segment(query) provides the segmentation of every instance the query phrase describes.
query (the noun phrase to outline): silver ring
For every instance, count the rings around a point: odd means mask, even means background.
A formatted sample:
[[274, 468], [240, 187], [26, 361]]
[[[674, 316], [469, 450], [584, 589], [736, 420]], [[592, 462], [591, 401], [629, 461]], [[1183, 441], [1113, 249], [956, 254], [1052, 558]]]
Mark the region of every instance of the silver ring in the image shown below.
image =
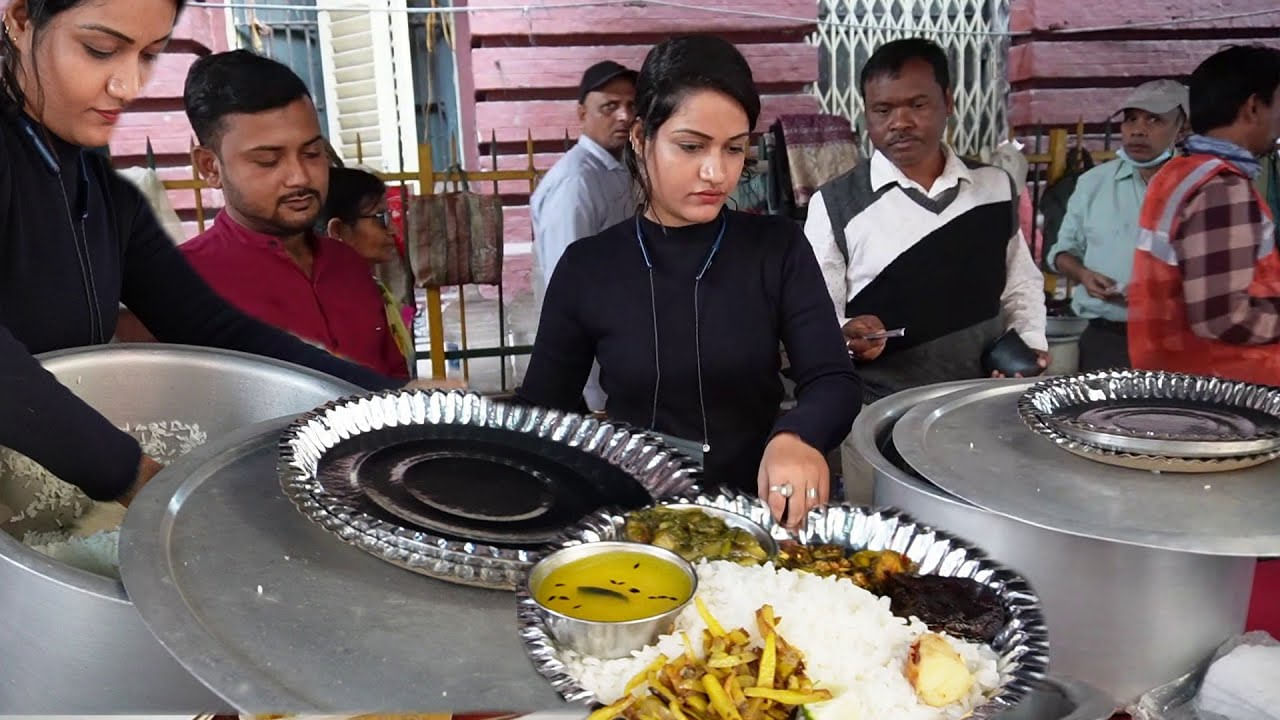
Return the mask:
[[790, 498], [794, 492], [794, 488], [788, 484], [786, 485], [775, 485], [770, 487], [770, 492], [778, 494], [785, 498]]
[[806, 495], [809, 499], [814, 500], [818, 499], [819, 495], [819, 490], [815, 487], [811, 487], [806, 490]]

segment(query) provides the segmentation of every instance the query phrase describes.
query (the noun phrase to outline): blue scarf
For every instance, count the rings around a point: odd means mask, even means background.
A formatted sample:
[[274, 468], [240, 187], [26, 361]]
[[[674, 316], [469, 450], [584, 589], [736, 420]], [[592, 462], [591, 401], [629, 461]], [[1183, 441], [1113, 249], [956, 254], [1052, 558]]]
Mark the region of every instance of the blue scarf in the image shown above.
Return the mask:
[[1252, 179], [1256, 179], [1261, 171], [1261, 166], [1259, 161], [1254, 155], [1244, 148], [1229, 141], [1217, 138], [1194, 134], [1187, 139], [1185, 146], [1190, 153], [1197, 154], [1209, 154], [1231, 162]]

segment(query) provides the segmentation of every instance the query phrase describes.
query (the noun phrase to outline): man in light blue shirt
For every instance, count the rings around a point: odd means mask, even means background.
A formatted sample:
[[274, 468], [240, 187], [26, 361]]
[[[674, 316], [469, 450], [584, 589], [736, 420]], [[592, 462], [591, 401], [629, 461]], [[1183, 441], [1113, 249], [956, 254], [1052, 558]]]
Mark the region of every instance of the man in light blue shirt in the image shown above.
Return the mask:
[[[580, 82], [578, 112], [583, 130], [576, 145], [549, 170], [529, 199], [534, 240], [534, 267], [533, 280], [536, 308], [540, 315], [544, 295], [556, 265], [568, 245], [580, 239], [593, 236], [631, 216], [636, 211], [636, 200], [629, 171], [620, 159], [635, 118], [635, 84], [637, 73], [615, 62], [603, 61], [588, 68]], [[600, 390], [597, 365], [593, 369], [584, 391], [587, 404], [593, 411], [604, 410], [605, 394]]]
[[1123, 145], [1116, 159], [1099, 165], [1080, 176], [1069, 200], [1057, 240], [1046, 256], [1050, 267], [1075, 282], [1071, 303], [1075, 314], [1091, 321], [1080, 341], [1080, 371], [1087, 371], [1130, 366], [1127, 342], [1127, 311], [1126, 288], [1131, 276], [1138, 235], [1138, 219], [1148, 181], [1173, 154], [1176, 143], [1184, 135], [1189, 115], [1188, 89], [1174, 80], [1157, 80], [1139, 86], [1126, 99], [1119, 112], [1123, 113], [1121, 132]]

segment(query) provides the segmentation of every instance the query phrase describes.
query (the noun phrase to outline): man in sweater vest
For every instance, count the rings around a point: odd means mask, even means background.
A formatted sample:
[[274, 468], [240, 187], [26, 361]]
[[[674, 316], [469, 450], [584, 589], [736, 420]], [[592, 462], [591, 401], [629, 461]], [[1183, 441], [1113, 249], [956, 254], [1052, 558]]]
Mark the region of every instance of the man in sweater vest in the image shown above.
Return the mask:
[[[819, 261], [831, 299], [864, 383], [868, 403], [901, 390], [941, 382], [983, 377], [983, 351], [1010, 329], [1038, 353], [1041, 369], [1048, 365], [1043, 279], [1021, 234], [1017, 205], [1019, 193], [1010, 176], [998, 168], [964, 161], [942, 141], [953, 106], [949, 65], [943, 49], [926, 39], [905, 39], [881, 46], [861, 69], [860, 86], [865, 106], [865, 124], [875, 149], [868, 160], [822, 187], [811, 199], [805, 231]], [[841, 451], [848, 496], [855, 500], [866, 481], [867, 469], [847, 440]], [[905, 328], [905, 337], [870, 341], [865, 335], [886, 328]]]

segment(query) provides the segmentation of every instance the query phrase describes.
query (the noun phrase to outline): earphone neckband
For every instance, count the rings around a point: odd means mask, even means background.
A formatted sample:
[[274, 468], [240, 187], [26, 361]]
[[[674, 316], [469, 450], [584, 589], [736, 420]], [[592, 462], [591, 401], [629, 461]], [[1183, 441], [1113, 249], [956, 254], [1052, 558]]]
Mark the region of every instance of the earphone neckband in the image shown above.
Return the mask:
[[[703, 439], [702, 450], [704, 454], [710, 452], [709, 431], [704, 394], [700, 345], [700, 323], [699, 298], [700, 282], [710, 267], [720, 248], [727, 226], [728, 215], [722, 210], [720, 227], [710, 250], [694, 280], [693, 306], [696, 367], [700, 409], [703, 429]], [[650, 430], [656, 430], [656, 418], [661, 379], [659, 337], [653, 264], [644, 240], [640, 214], [637, 214], [635, 221], [635, 233], [648, 273], [651, 301], [651, 311], [653, 323], [655, 374], [650, 426]]]

